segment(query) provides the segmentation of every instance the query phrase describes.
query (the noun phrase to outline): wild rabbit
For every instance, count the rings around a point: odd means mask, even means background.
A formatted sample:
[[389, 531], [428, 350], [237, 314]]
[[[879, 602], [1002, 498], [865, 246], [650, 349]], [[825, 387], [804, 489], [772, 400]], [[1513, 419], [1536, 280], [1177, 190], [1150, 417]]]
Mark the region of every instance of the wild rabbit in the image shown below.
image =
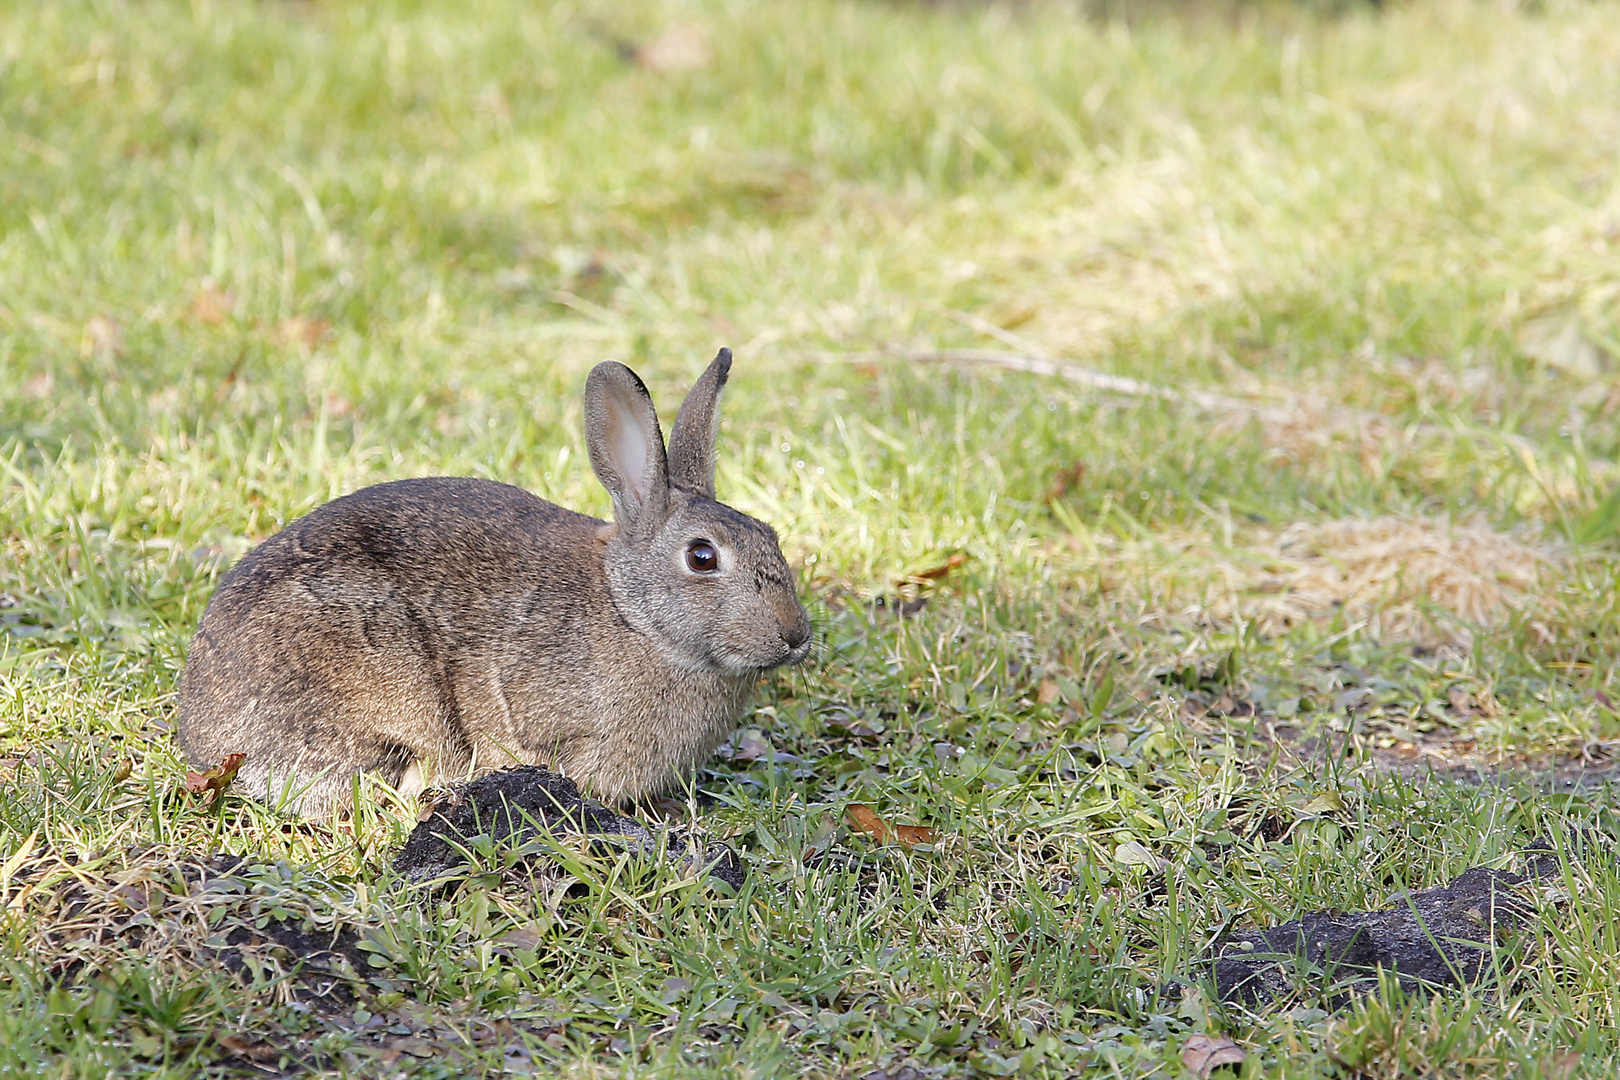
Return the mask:
[[593, 470], [613, 499], [613, 524], [550, 504], [516, 487], [479, 479], [427, 478], [380, 484], [335, 500], [288, 526], [245, 556], [225, 577], [203, 614], [181, 681], [179, 729], [184, 751], [201, 767], [235, 751], [247, 754], [236, 781], [248, 793], [313, 817], [350, 809], [357, 771], [371, 772], [404, 790], [513, 764], [540, 764], [565, 773], [610, 804], [658, 791], [708, 756], [734, 727], [761, 673], [806, 658], [812, 631], [772, 528], [714, 499], [714, 446], [731, 353], [722, 348], [680, 407], [666, 451], [652, 400], [640, 379], [621, 363], [601, 362], [587, 377], [584, 400], [586, 438]]

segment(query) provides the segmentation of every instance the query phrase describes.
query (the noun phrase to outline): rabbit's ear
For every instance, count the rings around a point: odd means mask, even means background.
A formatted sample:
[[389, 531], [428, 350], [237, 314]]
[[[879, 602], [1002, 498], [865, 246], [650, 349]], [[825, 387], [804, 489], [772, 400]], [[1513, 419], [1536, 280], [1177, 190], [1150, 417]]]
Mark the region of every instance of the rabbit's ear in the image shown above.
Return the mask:
[[721, 394], [728, 377], [732, 356], [730, 348], [723, 348], [689, 393], [679, 411], [671, 432], [668, 463], [671, 486], [709, 498], [714, 499], [715, 445], [719, 428]]
[[669, 488], [665, 450], [655, 409], [645, 386], [633, 370], [611, 361], [598, 364], [588, 375], [584, 401], [587, 446], [594, 472], [612, 498], [617, 523], [630, 535], [645, 536], [657, 531], [667, 513]]

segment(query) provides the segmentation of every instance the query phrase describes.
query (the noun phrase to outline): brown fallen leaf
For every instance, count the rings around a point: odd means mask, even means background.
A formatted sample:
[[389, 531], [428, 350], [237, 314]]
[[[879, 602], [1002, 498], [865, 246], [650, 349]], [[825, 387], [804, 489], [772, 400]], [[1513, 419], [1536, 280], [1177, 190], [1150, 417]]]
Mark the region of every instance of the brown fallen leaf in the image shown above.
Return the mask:
[[257, 1041], [247, 1036], [228, 1034], [218, 1037], [218, 1044], [235, 1056], [258, 1062], [264, 1062], [277, 1059], [280, 1054], [279, 1048], [269, 1042]]
[[845, 817], [851, 827], [884, 843], [895, 842], [908, 849], [920, 843], [933, 843], [937, 834], [932, 828], [908, 825], [892, 825], [865, 804], [850, 804]]
[[1071, 491], [1080, 487], [1083, 481], [1086, 467], [1084, 462], [1077, 461], [1071, 466], [1057, 470], [1050, 485], [1043, 498], [1046, 503], [1057, 502]]
[[934, 842], [937, 834], [932, 828], [910, 825], [895, 825], [894, 830], [896, 839], [903, 847], [910, 848], [918, 844], [930, 844]]
[[1216, 1069], [1239, 1066], [1246, 1058], [1246, 1052], [1229, 1038], [1194, 1033], [1184, 1042], [1181, 1056], [1184, 1066], [1201, 1080], [1207, 1080]]
[[939, 580], [947, 576], [961, 566], [971, 557], [967, 553], [960, 552], [951, 554], [944, 563], [912, 574], [909, 578], [919, 580]]
[[189, 771], [185, 774], [184, 783], [185, 790], [198, 795], [208, 793], [205, 801], [210, 803], [216, 799], [233, 779], [246, 757], [245, 753], [233, 753], [225, 755], [219, 765], [204, 771]]

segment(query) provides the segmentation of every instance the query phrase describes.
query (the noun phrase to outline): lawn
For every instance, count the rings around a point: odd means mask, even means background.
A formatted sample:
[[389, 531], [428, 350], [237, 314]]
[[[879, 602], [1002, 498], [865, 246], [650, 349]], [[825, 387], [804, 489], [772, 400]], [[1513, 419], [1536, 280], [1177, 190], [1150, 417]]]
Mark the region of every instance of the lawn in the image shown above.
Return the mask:
[[[1611, 3], [1161, 4], [798, 2], [0, 2], [0, 1074], [23, 1076], [362, 1075], [1137, 1076], [1197, 1075], [1199, 1036], [1232, 1039], [1245, 1076], [1608, 1078], [1620, 1068], [1620, 883], [1609, 759], [1620, 744], [1620, 22]], [[737, 353], [720, 440], [720, 497], [776, 526], [818, 629], [813, 660], [767, 679], [740, 734], [662, 810], [741, 854], [749, 875], [740, 891], [588, 848], [533, 873], [492, 847], [459, 890], [412, 889], [388, 865], [415, 818], [383, 808], [330, 824], [285, 819], [233, 793], [211, 805], [187, 792], [172, 728], [189, 636], [224, 568], [254, 544], [328, 499], [381, 480], [441, 473], [492, 477], [599, 516], [610, 511], [584, 450], [580, 390], [591, 364], [612, 357], [640, 370], [665, 414], [721, 344]], [[1516, 870], [1544, 839], [1561, 869], [1473, 985], [1432, 995], [1385, 984], [1346, 1003], [1319, 979], [1277, 1002], [1221, 1003], [1205, 964], [1218, 937], [1328, 909], [1365, 912], [1479, 866]], [[318, 996], [306, 954], [346, 941]]]

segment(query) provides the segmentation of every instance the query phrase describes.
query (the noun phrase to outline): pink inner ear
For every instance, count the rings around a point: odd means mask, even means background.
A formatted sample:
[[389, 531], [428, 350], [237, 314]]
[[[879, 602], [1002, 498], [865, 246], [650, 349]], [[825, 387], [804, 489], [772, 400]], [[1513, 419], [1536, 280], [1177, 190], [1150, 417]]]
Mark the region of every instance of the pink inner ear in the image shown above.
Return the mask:
[[611, 419], [611, 430], [609, 440], [611, 461], [625, 488], [625, 493], [639, 503], [646, 503], [649, 492], [648, 442], [640, 421], [640, 410], [632, 403], [625, 401], [615, 393], [607, 403]]

